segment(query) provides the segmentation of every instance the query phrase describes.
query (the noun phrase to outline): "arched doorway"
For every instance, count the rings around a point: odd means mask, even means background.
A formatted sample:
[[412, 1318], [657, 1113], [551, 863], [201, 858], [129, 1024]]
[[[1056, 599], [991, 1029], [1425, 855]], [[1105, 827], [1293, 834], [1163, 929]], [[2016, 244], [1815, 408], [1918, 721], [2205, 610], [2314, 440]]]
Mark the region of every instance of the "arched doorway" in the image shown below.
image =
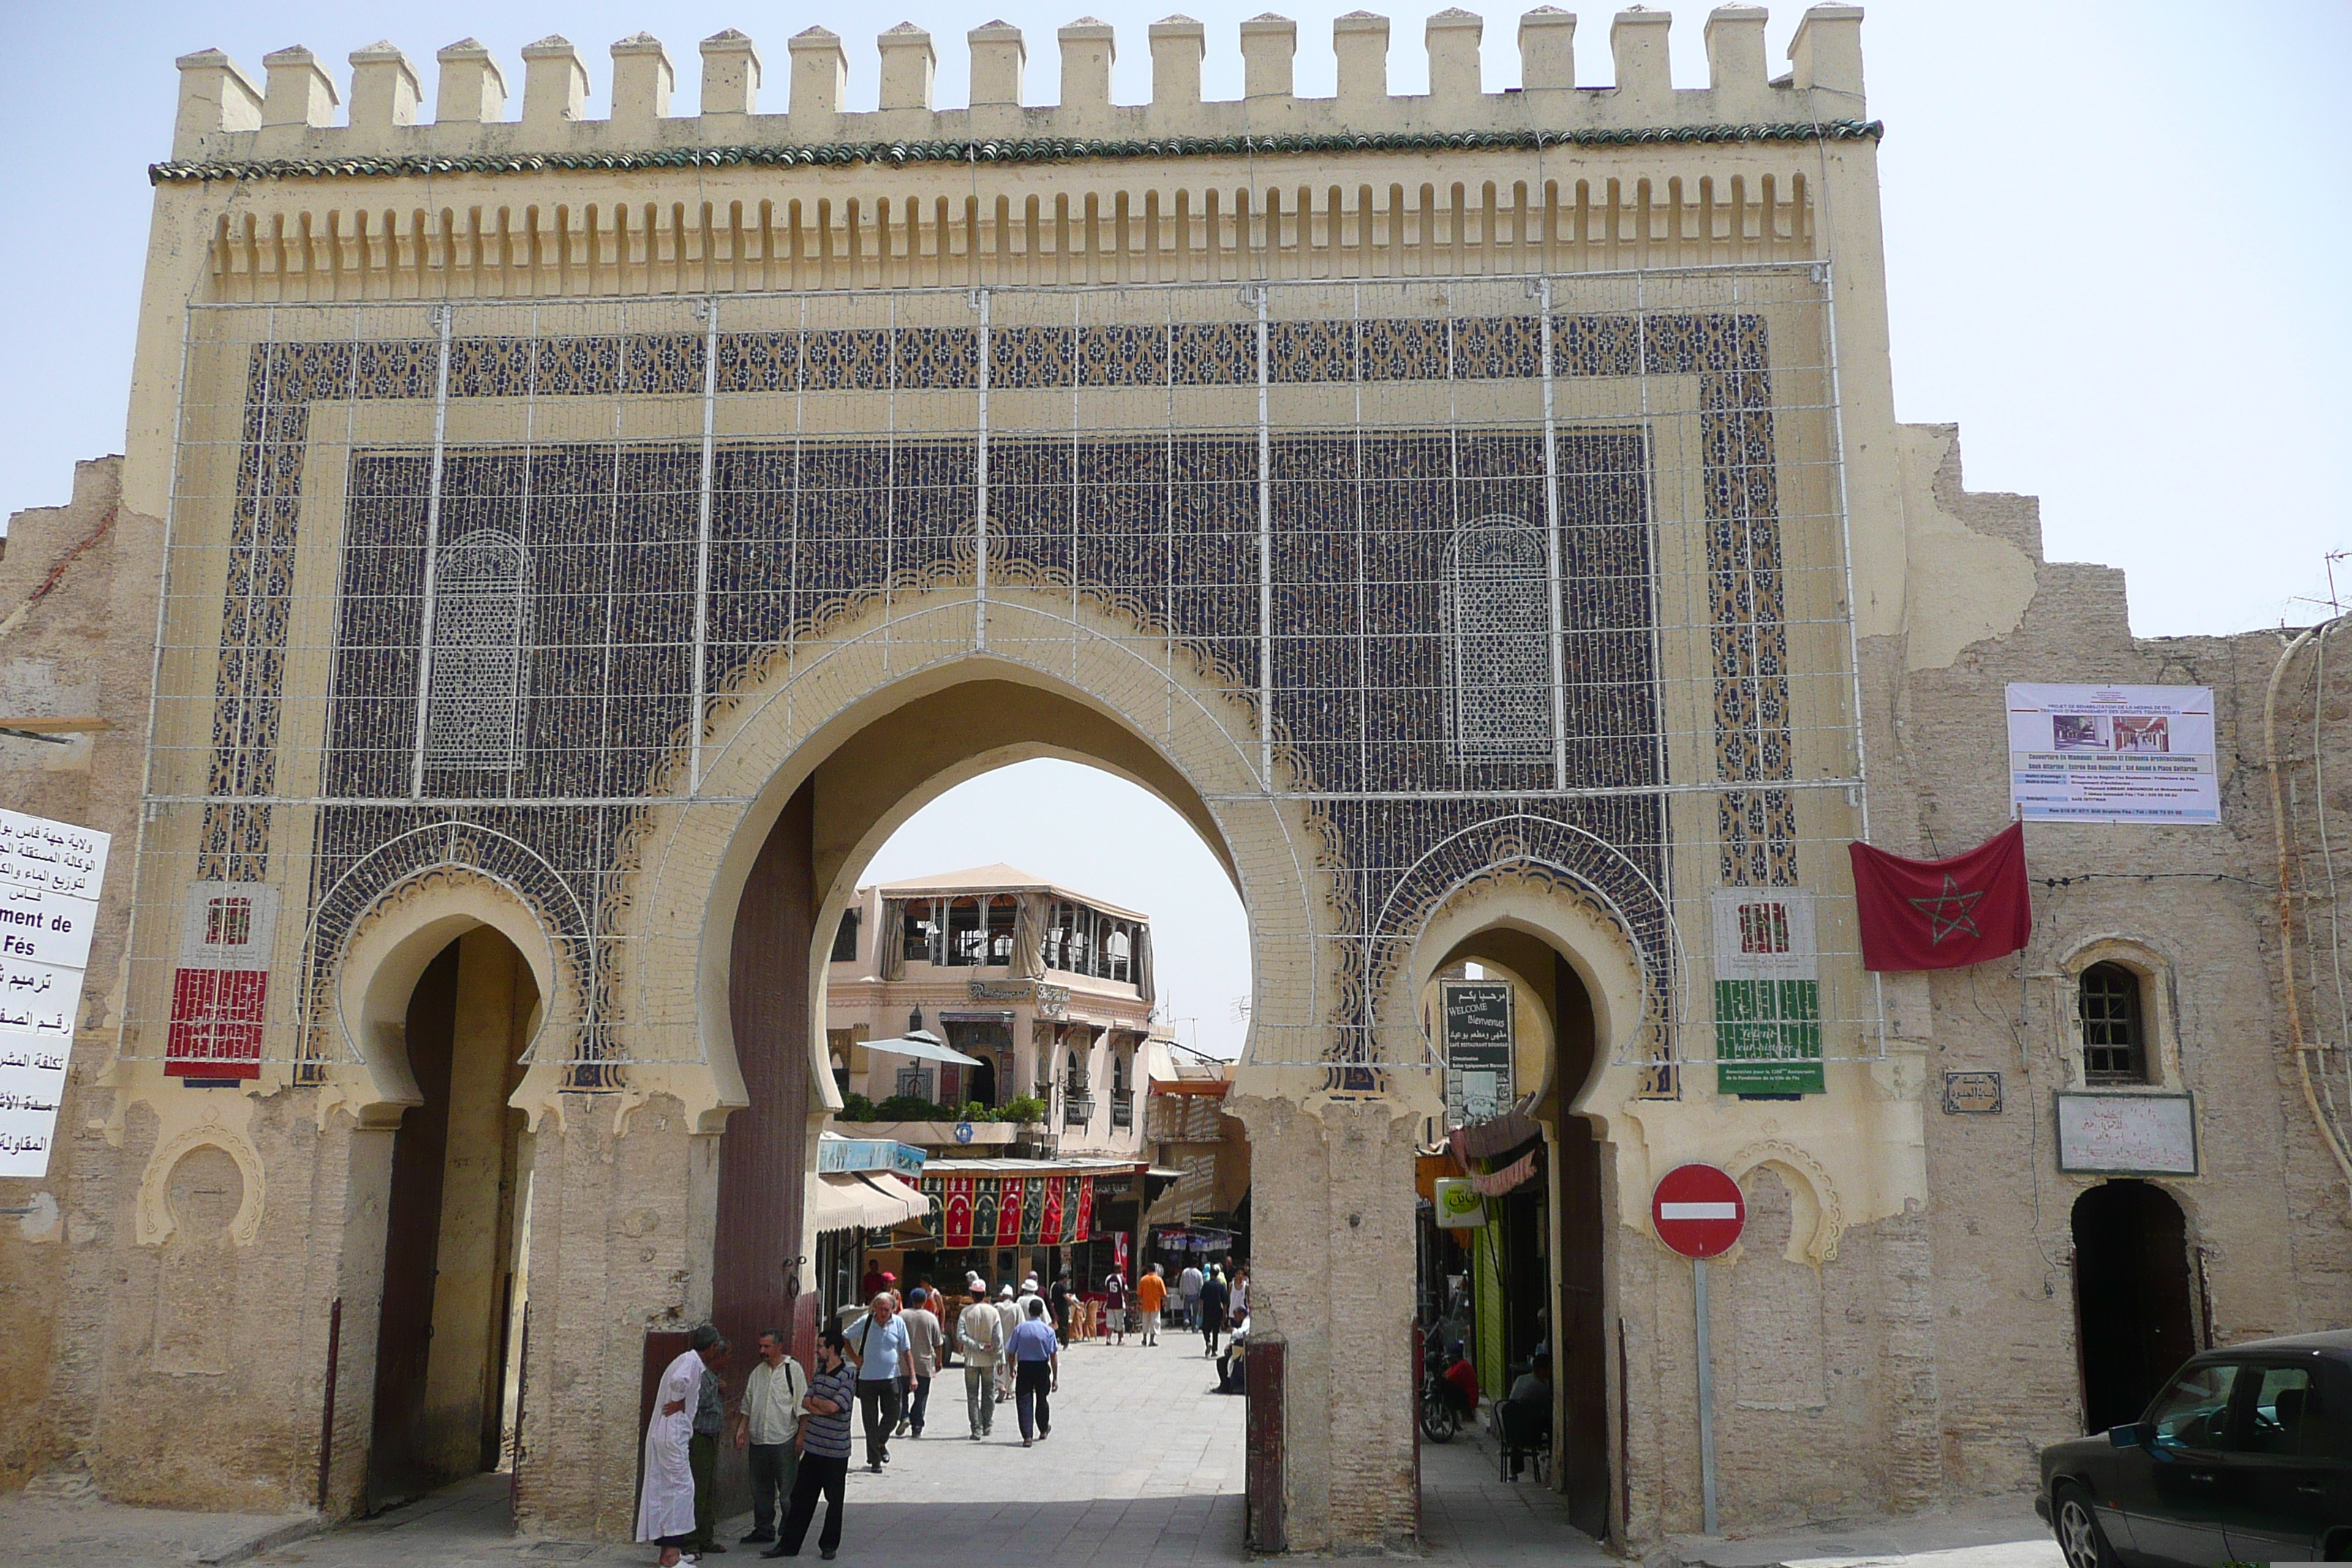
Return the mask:
[[2085, 1430], [2094, 1432], [2138, 1420], [2152, 1397], [2196, 1348], [2185, 1215], [2174, 1197], [2147, 1181], [2120, 1180], [2093, 1187], [2079, 1196], [2073, 1209], [2077, 1342], [2081, 1368]]
[[500, 1468], [511, 1452], [526, 1279], [530, 1164], [521, 1113], [507, 1104], [524, 1075], [520, 1058], [536, 1025], [541, 998], [530, 966], [503, 933], [481, 925], [451, 941], [426, 964], [408, 1000], [404, 1033], [408, 1065], [421, 1100], [403, 1112], [392, 1152], [366, 1505], [373, 1510], [465, 1476]]
[[[1539, 1358], [1547, 1363], [1551, 1387], [1552, 1485], [1567, 1523], [1598, 1539], [1610, 1531], [1609, 1315], [1605, 1309], [1604, 1144], [1591, 1121], [1573, 1109], [1595, 1072], [1599, 1030], [1593, 995], [1577, 969], [1548, 938], [1515, 926], [1497, 924], [1457, 940], [1435, 965], [1425, 995], [1432, 1041], [1442, 1053], [1447, 1043], [1439, 1014], [1447, 979], [1510, 986], [1515, 1054], [1520, 1065], [1516, 1108], [1465, 1125], [1455, 1146], [1475, 1171], [1507, 1173], [1531, 1154], [1535, 1163], [1526, 1178], [1487, 1200], [1487, 1222], [1458, 1251], [1466, 1267], [1473, 1350], [1485, 1394], [1502, 1399]], [[1424, 1454], [1424, 1514], [1435, 1529], [1461, 1531], [1465, 1550], [1477, 1526], [1456, 1498], [1431, 1510], [1427, 1491], [1448, 1485], [1459, 1463], [1450, 1455], [1434, 1469]]]
[[[735, 1059], [746, 1103], [727, 1112], [718, 1150], [718, 1212], [712, 1252], [711, 1320], [736, 1346], [749, 1345], [762, 1328], [784, 1326], [813, 1335], [821, 1263], [817, 1237], [804, 1233], [806, 1173], [827, 1111], [817, 1064], [827, 1061], [823, 1016], [826, 972], [838, 944], [842, 913], [876, 852], [922, 807], [960, 784], [1035, 757], [1087, 763], [1155, 795], [1198, 835], [1238, 891], [1240, 878], [1218, 819], [1189, 776], [1134, 729], [1066, 691], [1019, 679], [997, 662], [973, 659], [962, 680], [906, 684], [884, 690], [812, 739], [772, 777], [764, 800], [773, 813], [737, 894], [719, 887], [712, 902], [733, 907], [726, 997]], [[1069, 1061], [1030, 1058], [1015, 1041], [1001, 1070], [949, 1019], [933, 1016], [951, 1044], [982, 1058], [963, 1097], [992, 1101], [1029, 1092], [1033, 1068], [1068, 1081]], [[749, 1488], [740, 1458], [723, 1447], [719, 1461], [721, 1509], [733, 1509]], [[739, 1352], [728, 1378], [733, 1396], [751, 1361]], [[1031, 808], [1050, 818], [1057, 802], [1039, 797]]]

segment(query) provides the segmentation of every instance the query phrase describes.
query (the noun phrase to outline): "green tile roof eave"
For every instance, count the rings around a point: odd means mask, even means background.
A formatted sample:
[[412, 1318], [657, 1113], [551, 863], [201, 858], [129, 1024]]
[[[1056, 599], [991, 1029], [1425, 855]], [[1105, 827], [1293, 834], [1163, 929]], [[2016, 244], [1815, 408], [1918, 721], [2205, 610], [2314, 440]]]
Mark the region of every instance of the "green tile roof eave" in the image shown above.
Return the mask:
[[923, 163], [1063, 163], [1094, 160], [1539, 149], [1546, 147], [1880, 140], [1883, 121], [1842, 121], [1799, 124], [1637, 128], [1601, 130], [1159, 138], [1134, 140], [1053, 139], [871, 142], [664, 149], [636, 152], [361, 156], [346, 158], [152, 163], [151, 183], [515, 174], [741, 166], [782, 168], [859, 163], [895, 166]]

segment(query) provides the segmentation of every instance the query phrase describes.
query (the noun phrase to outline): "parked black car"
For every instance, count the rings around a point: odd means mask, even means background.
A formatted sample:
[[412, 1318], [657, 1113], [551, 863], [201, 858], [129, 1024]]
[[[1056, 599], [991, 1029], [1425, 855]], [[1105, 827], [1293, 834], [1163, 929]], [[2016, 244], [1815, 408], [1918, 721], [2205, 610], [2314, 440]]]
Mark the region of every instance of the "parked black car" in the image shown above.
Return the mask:
[[2252, 1342], [2192, 1356], [2137, 1423], [2043, 1448], [2036, 1510], [2052, 1525], [2071, 1568], [2322, 1561], [2352, 1561], [2352, 1330]]

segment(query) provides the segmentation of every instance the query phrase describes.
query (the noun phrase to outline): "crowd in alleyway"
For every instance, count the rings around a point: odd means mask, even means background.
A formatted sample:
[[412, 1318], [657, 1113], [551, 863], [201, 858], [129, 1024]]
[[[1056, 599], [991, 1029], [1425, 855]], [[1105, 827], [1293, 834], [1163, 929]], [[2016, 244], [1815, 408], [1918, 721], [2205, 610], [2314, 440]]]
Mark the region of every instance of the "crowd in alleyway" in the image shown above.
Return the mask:
[[[1043, 1289], [1035, 1275], [995, 1288], [971, 1274], [960, 1299], [919, 1284], [901, 1295], [893, 1276], [876, 1270], [861, 1281], [866, 1308], [847, 1322], [820, 1330], [812, 1368], [800, 1365], [782, 1330], [761, 1331], [741, 1398], [730, 1405], [721, 1388], [730, 1346], [713, 1326], [701, 1325], [662, 1374], [645, 1439], [635, 1539], [658, 1545], [662, 1568], [674, 1568], [730, 1550], [718, 1539], [716, 1468], [719, 1444], [730, 1437], [745, 1453], [752, 1488], [752, 1528], [737, 1544], [762, 1546], [762, 1558], [797, 1557], [820, 1502], [825, 1506], [818, 1554], [830, 1562], [841, 1545], [846, 1479], [853, 1457], [852, 1413], [862, 1429], [865, 1469], [878, 1476], [893, 1462], [892, 1440], [924, 1436], [935, 1380], [961, 1362], [970, 1441], [992, 1439], [998, 1405], [1012, 1404], [1024, 1449], [1050, 1439], [1063, 1352], [1072, 1342], [1082, 1296], [1067, 1277]], [[1204, 1355], [1217, 1362], [1217, 1394], [1240, 1394], [1246, 1387], [1248, 1271], [1187, 1267], [1172, 1288], [1157, 1264], [1131, 1288], [1118, 1273], [1103, 1281], [1104, 1334], [1113, 1346], [1158, 1347], [1164, 1319], [1174, 1314], [1203, 1337]]]

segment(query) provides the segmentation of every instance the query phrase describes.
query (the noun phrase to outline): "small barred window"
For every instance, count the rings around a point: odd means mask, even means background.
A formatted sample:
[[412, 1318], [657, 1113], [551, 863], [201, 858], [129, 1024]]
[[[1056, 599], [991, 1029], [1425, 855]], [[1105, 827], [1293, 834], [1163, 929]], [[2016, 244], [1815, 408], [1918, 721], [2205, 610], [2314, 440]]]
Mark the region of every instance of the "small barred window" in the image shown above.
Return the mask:
[[1516, 518], [1497, 515], [1478, 520], [1457, 531], [1449, 549], [1446, 580], [1449, 745], [1454, 763], [1540, 763], [1551, 758], [1553, 737], [1547, 562], [1542, 531]]
[[520, 542], [504, 532], [483, 531], [467, 534], [440, 552], [435, 574], [433, 627], [425, 754], [427, 768], [509, 771], [518, 765], [523, 652], [530, 626], [530, 587], [528, 554]]
[[2100, 963], [2086, 968], [2080, 976], [2078, 994], [2083, 1038], [2084, 1079], [2088, 1084], [2143, 1083], [2149, 1080], [2140, 976], [2115, 963]]

